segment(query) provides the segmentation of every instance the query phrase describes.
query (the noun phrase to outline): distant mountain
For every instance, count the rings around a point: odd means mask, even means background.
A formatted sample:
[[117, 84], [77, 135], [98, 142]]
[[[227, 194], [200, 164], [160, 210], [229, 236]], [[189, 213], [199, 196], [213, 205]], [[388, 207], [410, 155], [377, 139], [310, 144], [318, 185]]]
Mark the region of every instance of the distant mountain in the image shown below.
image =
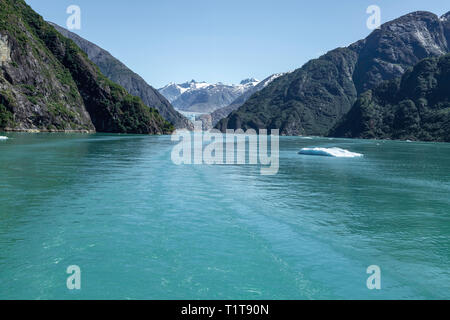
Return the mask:
[[205, 82], [197, 82], [194, 80], [192, 80], [181, 84], [170, 83], [164, 87], [157, 90], [168, 99], [168, 101], [172, 103], [178, 99], [181, 95], [188, 91], [194, 91], [206, 88], [212, 85]]
[[249, 89], [240, 96], [229, 105], [225, 107], [218, 109], [211, 114], [212, 122], [212, 126], [216, 126], [217, 123], [222, 119], [228, 116], [232, 112], [236, 110], [242, 106], [253, 94], [263, 89], [272, 82], [276, 79], [286, 74], [287, 73], [279, 73], [270, 76]]
[[177, 128], [187, 128], [192, 129], [192, 123], [174, 109], [170, 103], [155, 89], [149, 85], [137, 74], [132, 71], [121, 62], [105, 50], [83, 38], [53, 23], [49, 22], [54, 28], [64, 36], [70, 39], [76, 43], [100, 69], [102, 73], [112, 81], [124, 87], [129, 93], [142, 99], [145, 104], [149, 107], [157, 109], [161, 115], [173, 124]]
[[450, 142], [450, 54], [439, 58], [429, 58], [422, 61], [413, 68], [405, 73], [403, 77], [383, 83], [375, 88], [362, 94], [353, 107], [343, 120], [329, 135], [335, 137], [393, 139], [430, 141], [441, 141]]
[[174, 127], [163, 119], [156, 109], [145, 106], [141, 99], [132, 96], [122, 87], [110, 81], [73, 41], [64, 37], [34, 11], [22, 0], [0, 0], [0, 131], [85, 131], [94, 132], [154, 134], [170, 133]]
[[383, 81], [400, 77], [406, 70], [425, 58], [439, 56], [449, 52], [450, 34], [449, 13], [440, 18], [434, 14], [427, 12], [414, 12], [382, 25], [365, 39], [357, 42], [348, 47], [335, 49], [317, 59], [310, 61], [299, 69], [277, 79], [261, 91], [255, 94], [240, 108], [218, 123], [216, 127], [223, 131], [228, 128], [235, 129], [240, 128], [244, 129], [253, 128], [279, 129], [283, 135], [326, 135], [329, 131], [351, 108], [360, 94], [375, 87]]
[[176, 109], [189, 112], [210, 113], [216, 110], [227, 106], [240, 96], [254, 87], [260, 82], [255, 79], [252, 78], [243, 80], [239, 85], [227, 85], [222, 83], [212, 84], [204, 82], [197, 82], [194, 80], [181, 84], [176, 84], [172, 83], [160, 89], [159, 92], [167, 98], [173, 105]]

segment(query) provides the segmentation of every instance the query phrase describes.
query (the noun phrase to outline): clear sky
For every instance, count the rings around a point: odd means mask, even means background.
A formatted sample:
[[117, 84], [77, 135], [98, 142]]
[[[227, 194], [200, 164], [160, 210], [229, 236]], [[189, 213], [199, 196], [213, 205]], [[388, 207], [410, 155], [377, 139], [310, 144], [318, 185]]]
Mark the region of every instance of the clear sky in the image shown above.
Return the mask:
[[381, 20], [385, 22], [412, 11], [425, 10], [440, 15], [450, 11], [450, 0], [254, 0], [134, 0], [122, 1], [90, 0], [25, 0], [47, 20], [65, 26], [68, 15], [65, 11], [70, 4], [78, 5], [81, 9], [81, 29], [75, 32], [105, 49], [141, 76], [150, 84], [158, 88], [170, 82], [180, 83], [193, 79], [198, 81], [236, 83], [248, 77], [262, 79], [274, 73], [294, 70], [308, 61], [336, 47], [345, 46], [367, 36], [371, 32], [365, 25], [369, 16], [366, 12], [367, 6], [375, 4], [381, 8]]

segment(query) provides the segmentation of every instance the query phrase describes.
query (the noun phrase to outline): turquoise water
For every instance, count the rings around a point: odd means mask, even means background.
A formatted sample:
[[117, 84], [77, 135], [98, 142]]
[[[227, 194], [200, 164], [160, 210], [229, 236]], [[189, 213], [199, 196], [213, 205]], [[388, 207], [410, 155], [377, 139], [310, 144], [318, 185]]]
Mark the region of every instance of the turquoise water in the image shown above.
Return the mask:
[[[260, 176], [258, 166], [176, 166], [169, 160], [173, 144], [168, 137], [103, 135], [49, 134], [7, 134], [11, 139], [0, 142], [0, 299], [344, 299], [450, 299], [450, 144], [338, 140], [280, 137], [280, 170], [277, 176]], [[302, 147], [337, 147], [364, 154], [363, 158], [331, 158], [298, 155]], [[82, 290], [73, 292], [66, 288], [66, 268], [75, 264], [81, 268]], [[382, 272], [382, 290], [368, 290], [366, 268], [371, 265], [379, 265]]]

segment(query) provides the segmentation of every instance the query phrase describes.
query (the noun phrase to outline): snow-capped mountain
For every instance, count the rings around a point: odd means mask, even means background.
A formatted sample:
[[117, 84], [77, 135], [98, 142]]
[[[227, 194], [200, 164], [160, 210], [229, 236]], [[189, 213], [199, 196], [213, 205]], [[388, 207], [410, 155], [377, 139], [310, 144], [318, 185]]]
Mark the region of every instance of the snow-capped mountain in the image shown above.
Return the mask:
[[204, 88], [209, 86], [211, 85], [205, 82], [196, 82], [195, 80], [191, 80], [191, 81], [183, 83], [183, 84], [170, 83], [164, 87], [157, 90], [164, 96], [172, 103], [174, 101], [184, 93], [189, 90], [196, 90]]
[[221, 83], [211, 84], [204, 82], [197, 82], [194, 80], [181, 84], [170, 83], [158, 91], [169, 100], [176, 109], [189, 112], [210, 113], [216, 110], [227, 106], [239, 97], [259, 84], [261, 82], [253, 78], [243, 80], [239, 85], [229, 85]]
[[212, 125], [215, 126], [221, 119], [226, 117], [232, 112], [236, 110], [240, 107], [254, 94], [259, 91], [263, 89], [271, 83], [276, 79], [288, 73], [277, 73], [279, 74], [274, 74], [259, 82], [244, 92], [230, 104], [222, 108], [217, 109], [211, 114], [212, 118]]

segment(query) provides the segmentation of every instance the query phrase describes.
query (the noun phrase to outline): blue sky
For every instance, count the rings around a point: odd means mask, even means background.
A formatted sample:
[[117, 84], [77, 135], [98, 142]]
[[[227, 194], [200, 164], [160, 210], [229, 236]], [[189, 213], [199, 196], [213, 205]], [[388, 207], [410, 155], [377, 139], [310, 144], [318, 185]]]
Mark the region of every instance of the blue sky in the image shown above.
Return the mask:
[[81, 8], [82, 28], [75, 32], [107, 50], [141, 76], [150, 84], [158, 88], [170, 82], [180, 83], [193, 79], [198, 81], [234, 83], [249, 77], [264, 78], [274, 73], [294, 70], [308, 61], [336, 47], [345, 46], [366, 36], [371, 32], [366, 26], [367, 17], [366, 10], [369, 5], [378, 5], [381, 9], [382, 23], [412, 11], [425, 10], [441, 15], [450, 10], [450, 2], [446, 0], [325, 0], [228, 0], [224, 1], [214, 0], [131, 0], [127, 1], [85, 0], [25, 0], [45, 19], [65, 26], [68, 15], [65, 11], [69, 5], [75, 4]]

